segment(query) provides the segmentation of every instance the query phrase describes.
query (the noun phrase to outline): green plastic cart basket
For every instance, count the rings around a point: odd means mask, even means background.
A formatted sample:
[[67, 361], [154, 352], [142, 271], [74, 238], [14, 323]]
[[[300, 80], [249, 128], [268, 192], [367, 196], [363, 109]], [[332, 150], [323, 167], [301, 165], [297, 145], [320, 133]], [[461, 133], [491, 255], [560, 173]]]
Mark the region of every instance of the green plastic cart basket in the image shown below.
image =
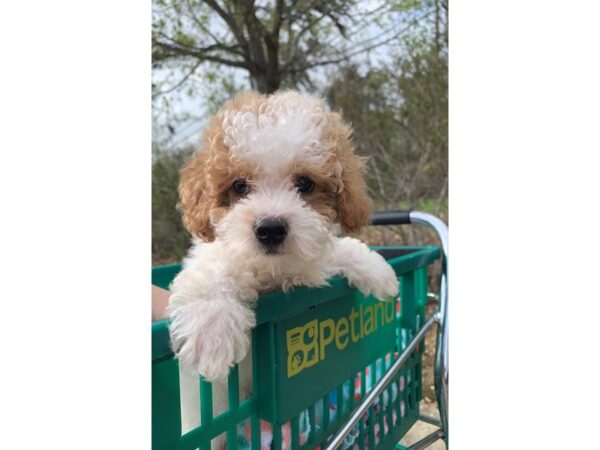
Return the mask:
[[[444, 254], [439, 247], [375, 247], [395, 270], [400, 282], [400, 296], [385, 303], [364, 296], [339, 276], [330, 280], [330, 286], [320, 289], [301, 287], [287, 293], [277, 292], [261, 296], [256, 305], [257, 326], [252, 333], [252, 392], [248, 398], [240, 400], [237, 366], [231, 371], [228, 381], [228, 409], [220, 414], [213, 414], [212, 384], [199, 377], [200, 426], [182, 434], [179, 369], [169, 344], [168, 320], [154, 322], [152, 326], [152, 449], [157, 450], [210, 450], [212, 441], [218, 437], [225, 440], [227, 450], [264, 449], [266, 445], [273, 449], [297, 449], [334, 448], [362, 450], [400, 448], [398, 442], [417, 420], [423, 420], [419, 413], [419, 402], [422, 397], [422, 357], [424, 349], [423, 336], [435, 321], [440, 322], [440, 311], [425, 321], [429, 266]], [[373, 224], [416, 223], [423, 213], [388, 212], [375, 214]], [[166, 289], [180, 269], [179, 264], [152, 268], [152, 284]], [[440, 432], [424, 439], [419, 449], [447, 434], [444, 424], [439, 422]], [[437, 391], [441, 415], [445, 415], [445, 402]], [[438, 381], [440, 369], [436, 364], [436, 391], [441, 390]]]

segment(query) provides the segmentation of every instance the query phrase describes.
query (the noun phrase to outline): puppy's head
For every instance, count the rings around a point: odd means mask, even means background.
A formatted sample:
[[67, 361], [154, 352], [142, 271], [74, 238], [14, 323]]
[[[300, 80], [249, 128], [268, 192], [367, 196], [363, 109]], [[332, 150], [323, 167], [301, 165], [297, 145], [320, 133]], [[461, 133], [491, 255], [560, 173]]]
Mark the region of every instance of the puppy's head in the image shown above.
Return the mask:
[[364, 161], [355, 155], [350, 141], [351, 131], [337, 113], [329, 112], [323, 100], [291, 91], [276, 93], [268, 97], [252, 92], [240, 94], [228, 103], [210, 120], [204, 133], [202, 147], [182, 170], [179, 188], [181, 209], [185, 226], [192, 235], [205, 241], [220, 239], [260, 255], [293, 255], [308, 260], [315, 257], [334, 224], [339, 224], [345, 233], [354, 233], [369, 222], [369, 203], [363, 177]]

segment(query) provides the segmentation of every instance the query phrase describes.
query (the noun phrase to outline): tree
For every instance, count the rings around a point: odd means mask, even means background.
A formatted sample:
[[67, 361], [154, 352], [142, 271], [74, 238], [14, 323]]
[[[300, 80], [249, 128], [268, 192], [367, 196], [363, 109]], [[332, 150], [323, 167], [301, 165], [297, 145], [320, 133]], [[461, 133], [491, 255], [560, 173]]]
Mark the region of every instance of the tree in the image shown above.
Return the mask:
[[202, 64], [213, 63], [245, 71], [249, 76], [253, 88], [264, 93], [270, 93], [282, 87], [311, 86], [309, 71], [314, 68], [342, 62], [396, 40], [405, 32], [407, 27], [436, 12], [429, 3], [412, 0], [367, 2], [338, 0], [261, 1], [251, 0], [155, 0], [153, 10], [152, 43], [154, 68], [165, 68], [172, 61], [187, 65], [187, 71], [169, 91], [184, 84]]
[[437, 0], [431, 5], [438, 8], [433, 23], [424, 23], [422, 29], [403, 38], [402, 51], [395, 54], [390, 62], [378, 68], [367, 68], [354, 65], [345, 65], [332, 79], [326, 91], [328, 101], [333, 109], [342, 111], [345, 118], [353, 123], [355, 144], [359, 153], [369, 156], [369, 185], [371, 195], [381, 208], [415, 207], [428, 209], [437, 214], [444, 212], [447, 202], [448, 168], [448, 81], [446, 4]]
[[175, 261], [181, 259], [189, 247], [190, 238], [185, 229], [180, 218], [180, 214], [176, 207], [178, 200], [177, 186], [179, 181], [179, 169], [186, 162], [193, 152], [193, 148], [185, 148], [178, 151], [165, 152], [155, 148], [153, 152], [152, 173], [152, 257], [155, 264]]

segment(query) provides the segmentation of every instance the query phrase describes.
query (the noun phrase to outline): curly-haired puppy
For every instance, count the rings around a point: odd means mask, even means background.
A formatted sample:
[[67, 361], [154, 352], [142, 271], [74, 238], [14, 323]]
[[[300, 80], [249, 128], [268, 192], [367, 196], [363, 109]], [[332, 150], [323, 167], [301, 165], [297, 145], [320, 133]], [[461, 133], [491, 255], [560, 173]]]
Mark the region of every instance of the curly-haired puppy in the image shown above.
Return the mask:
[[[196, 239], [181, 272], [174, 280], [168, 311], [172, 320], [170, 330], [173, 347], [183, 372], [199, 374], [212, 381], [223, 381], [234, 364], [242, 361], [248, 353], [250, 344], [249, 332], [255, 324], [254, 306], [259, 294], [276, 289], [287, 290], [297, 285], [324, 286], [332, 276], [340, 274], [361, 291], [381, 299], [398, 294], [398, 283], [394, 271], [383, 258], [357, 239], [339, 236], [341, 232], [354, 233], [370, 221], [370, 205], [363, 176], [364, 161], [353, 153], [350, 127], [319, 98], [290, 91], [265, 96], [254, 92], [240, 94], [224, 106], [208, 123], [201, 148], [182, 170], [179, 189], [184, 225]], [[215, 408], [219, 410], [220, 395], [215, 391]], [[242, 384], [250, 377], [241, 369]], [[192, 381], [189, 388], [197, 390], [197, 381]]]

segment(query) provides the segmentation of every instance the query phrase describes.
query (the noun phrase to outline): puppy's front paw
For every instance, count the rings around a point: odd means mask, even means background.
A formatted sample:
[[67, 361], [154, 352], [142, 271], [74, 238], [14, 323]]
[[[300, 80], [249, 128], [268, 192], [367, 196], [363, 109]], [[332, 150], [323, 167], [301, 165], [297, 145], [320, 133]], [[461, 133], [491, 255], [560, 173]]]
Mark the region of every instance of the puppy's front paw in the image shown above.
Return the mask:
[[399, 291], [399, 286], [398, 279], [393, 269], [385, 260], [382, 256], [374, 252], [370, 252], [359, 275], [351, 282], [365, 295], [373, 295], [376, 299], [385, 300], [396, 297]]
[[384, 299], [394, 298], [398, 296], [399, 290], [399, 285], [398, 278], [394, 270], [388, 263], [384, 261], [385, 268], [382, 267], [379, 285], [379, 290], [375, 289], [373, 293], [374, 296], [379, 299]]
[[236, 301], [200, 300], [176, 309], [171, 314], [172, 320], [170, 331], [173, 348], [182, 365], [199, 373], [209, 381], [225, 380], [232, 366], [242, 360], [248, 352], [250, 341], [249, 332], [255, 324], [255, 317], [253, 311], [246, 306]]

